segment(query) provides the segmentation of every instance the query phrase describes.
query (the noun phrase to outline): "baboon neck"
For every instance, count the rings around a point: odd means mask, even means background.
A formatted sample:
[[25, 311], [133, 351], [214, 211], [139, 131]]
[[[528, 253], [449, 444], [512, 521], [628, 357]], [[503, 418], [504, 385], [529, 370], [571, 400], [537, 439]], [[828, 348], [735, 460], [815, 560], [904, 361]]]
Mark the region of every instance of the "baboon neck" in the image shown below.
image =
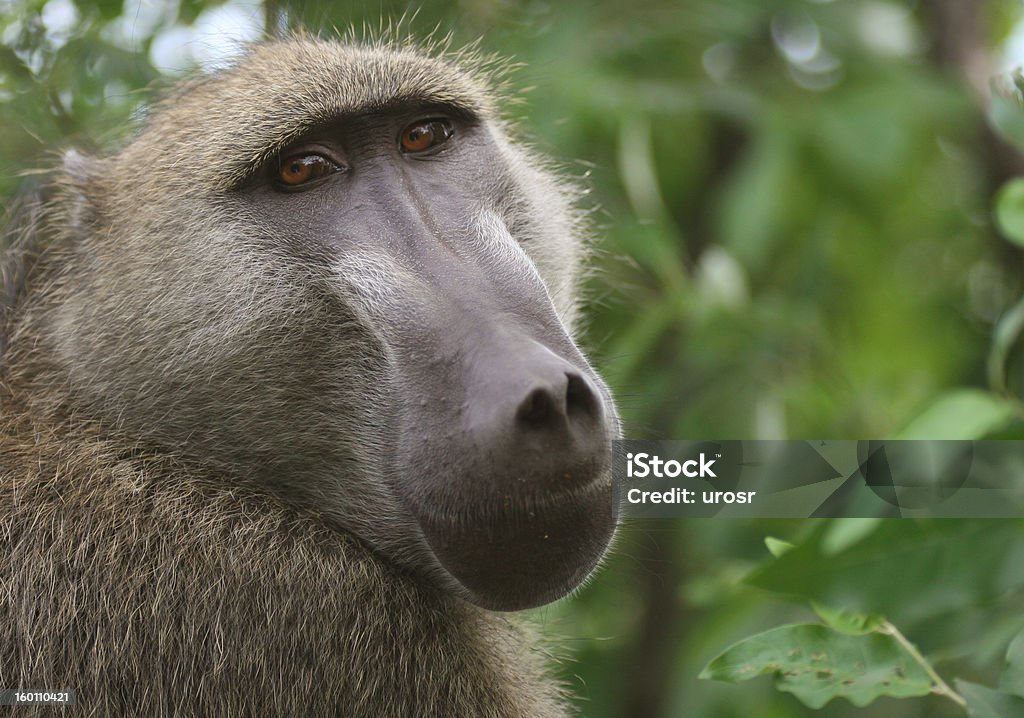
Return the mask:
[[136, 452], [128, 455], [95, 431], [34, 425], [30, 434], [8, 391], [0, 431], [0, 504], [14, 509], [0, 516], [3, 555], [10, 557], [0, 611], [0, 671], [14, 685], [76, 688], [79, 702], [98, 715], [294, 714], [364, 716], [564, 716], [561, 700], [544, 679], [537, 657], [526, 650], [523, 629], [502, 615], [491, 614], [441, 594], [397, 573], [354, 541], [269, 498], [191, 476], [174, 459]]

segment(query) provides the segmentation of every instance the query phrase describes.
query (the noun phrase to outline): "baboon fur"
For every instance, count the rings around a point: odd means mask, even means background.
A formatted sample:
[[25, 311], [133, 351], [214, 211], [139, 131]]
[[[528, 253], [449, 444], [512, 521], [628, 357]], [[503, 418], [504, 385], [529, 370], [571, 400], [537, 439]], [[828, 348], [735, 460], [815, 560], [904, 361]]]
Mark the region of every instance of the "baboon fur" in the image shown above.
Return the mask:
[[[571, 714], [563, 692], [547, 671], [547, 655], [518, 615], [487, 611], [450, 594], [412, 548], [388, 541], [405, 524], [387, 511], [375, 456], [386, 449], [386, 431], [372, 408], [388, 400], [387, 356], [352, 306], [338, 300], [330, 279], [246, 227], [247, 213], [221, 200], [244, 176], [320, 118], [420, 95], [476, 109], [490, 124], [510, 171], [494, 211], [531, 258], [564, 325], [574, 322], [579, 265], [585, 251], [571, 190], [506, 134], [486, 79], [463, 57], [386, 42], [336, 43], [301, 37], [254, 45], [234, 66], [190, 80], [155, 105], [131, 142], [108, 158], [87, 158], [70, 151], [40, 200], [28, 200], [10, 219], [4, 265], [0, 376], [0, 688], [75, 689], [78, 715], [236, 715], [453, 716], [544, 718]], [[18, 716], [47, 715], [53, 709], [21, 707]], [[343, 486], [324, 465], [346, 468]], [[357, 537], [380, 536], [373, 546]]]

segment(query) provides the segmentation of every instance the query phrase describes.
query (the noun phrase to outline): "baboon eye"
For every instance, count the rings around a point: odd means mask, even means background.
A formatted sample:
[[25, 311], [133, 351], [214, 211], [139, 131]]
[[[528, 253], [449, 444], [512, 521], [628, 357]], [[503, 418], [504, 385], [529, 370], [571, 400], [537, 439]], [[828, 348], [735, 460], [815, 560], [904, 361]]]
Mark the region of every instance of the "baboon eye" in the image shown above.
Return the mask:
[[409, 154], [422, 153], [446, 142], [453, 134], [452, 124], [447, 119], [429, 119], [416, 121], [403, 129], [400, 138], [401, 152]]
[[285, 187], [296, 187], [330, 175], [341, 169], [337, 164], [323, 155], [312, 154], [298, 154], [282, 158], [278, 168], [277, 179], [278, 183]]

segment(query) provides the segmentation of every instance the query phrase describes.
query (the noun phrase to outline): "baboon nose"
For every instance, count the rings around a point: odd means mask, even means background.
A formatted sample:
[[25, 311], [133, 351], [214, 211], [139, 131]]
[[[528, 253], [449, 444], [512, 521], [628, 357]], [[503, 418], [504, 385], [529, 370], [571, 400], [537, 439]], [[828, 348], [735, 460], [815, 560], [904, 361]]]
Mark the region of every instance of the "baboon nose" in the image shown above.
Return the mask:
[[476, 454], [483, 473], [508, 488], [518, 486], [530, 492], [578, 488], [599, 476], [608, 459], [610, 448], [609, 412], [596, 381], [570, 359], [534, 340], [516, 337], [498, 350], [476, 358], [483, 364], [471, 394], [467, 429], [472, 453]]
[[550, 381], [540, 382], [531, 388], [516, 410], [515, 418], [517, 427], [523, 430], [530, 431], [560, 430], [564, 427], [572, 428], [574, 424], [590, 424], [600, 415], [601, 409], [596, 391], [585, 377], [574, 369], [555, 373]]

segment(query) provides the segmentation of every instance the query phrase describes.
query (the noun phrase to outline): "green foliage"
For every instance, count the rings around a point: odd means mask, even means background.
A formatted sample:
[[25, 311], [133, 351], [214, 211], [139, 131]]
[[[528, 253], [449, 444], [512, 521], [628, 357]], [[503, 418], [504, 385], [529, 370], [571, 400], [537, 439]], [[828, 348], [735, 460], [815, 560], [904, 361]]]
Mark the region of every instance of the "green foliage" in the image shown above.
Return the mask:
[[792, 543], [772, 537], [766, 537], [765, 540], [766, 547], [773, 556], [778, 557], [794, 547]]
[[1017, 178], [1006, 183], [1000, 190], [996, 198], [995, 212], [1000, 231], [1009, 239], [1019, 245], [1024, 245], [1024, 178]]
[[810, 708], [820, 708], [836, 697], [844, 697], [856, 706], [866, 706], [882, 695], [904, 698], [928, 695], [932, 690], [932, 683], [927, 673], [902, 648], [893, 637], [875, 633], [857, 636], [839, 632], [817, 623], [779, 627], [748, 638], [729, 648], [709, 664], [701, 674], [702, 678], [732, 682], [742, 681], [764, 674], [775, 675], [777, 689], [792, 693]]
[[[772, 550], [773, 558], [746, 579], [751, 585], [808, 603], [825, 624], [786, 626], [759, 633], [738, 642], [708, 664], [701, 678], [732, 682], [772, 673], [778, 689], [792, 693], [810, 708], [819, 708], [835, 697], [843, 696], [861, 707], [882, 696], [906, 698], [935, 694], [946, 698], [972, 715], [1011, 718], [1024, 709], [1024, 632], [1011, 641], [997, 689], [957, 678], [955, 692], [923, 653], [905, 637], [896, 624], [911, 627], [932, 624], [943, 625], [975, 611], [1015, 613], [1024, 584], [1019, 567], [1024, 556], [1024, 525], [1020, 522], [948, 521], [924, 522], [896, 521], [862, 523], [843, 541], [828, 540], [844, 521], [819, 524], [797, 545], [788, 545], [784, 551]], [[954, 631], [953, 636], [933, 636], [933, 651], [939, 650], [942, 640], [963, 641]], [[997, 624], [985, 627], [1005, 641], [1006, 627]]]
[[961, 680], [956, 681], [957, 690], [965, 698], [969, 715], [978, 718], [1011, 718], [1024, 715], [1024, 633], [1020, 633], [1012, 642], [1007, 652], [1005, 668], [1000, 679], [998, 690]]
[[812, 601], [811, 605], [813, 609], [827, 626], [836, 631], [847, 635], [856, 636], [876, 632], [886, 623], [884, 617], [876, 614], [863, 614], [847, 609], [837, 609]]
[[980, 685], [961, 680], [956, 682], [957, 689], [967, 702], [968, 714], [974, 718], [1013, 718], [1024, 714], [1024, 699]]
[[973, 389], [955, 389], [938, 396], [893, 437], [897, 439], [953, 439], [966, 440], [981, 439], [1003, 428], [1020, 414], [1019, 403], [990, 392]]
[[1000, 689], [1008, 693], [1024, 698], [1024, 631], [1017, 635], [1008, 648], [1006, 658], [1006, 665], [1000, 681]]
[[880, 522], [872, 533], [842, 550], [829, 552], [822, 543], [829, 523], [816, 524], [802, 543], [752, 572], [745, 580], [749, 585], [786, 596], [859, 611], [882, 614], [900, 624], [916, 622], [986, 604], [1011, 591], [1024, 590], [1024, 571], [1018, 570], [1024, 553], [1024, 526], [1013, 522], [944, 520], [932, 521], [892, 520]]

